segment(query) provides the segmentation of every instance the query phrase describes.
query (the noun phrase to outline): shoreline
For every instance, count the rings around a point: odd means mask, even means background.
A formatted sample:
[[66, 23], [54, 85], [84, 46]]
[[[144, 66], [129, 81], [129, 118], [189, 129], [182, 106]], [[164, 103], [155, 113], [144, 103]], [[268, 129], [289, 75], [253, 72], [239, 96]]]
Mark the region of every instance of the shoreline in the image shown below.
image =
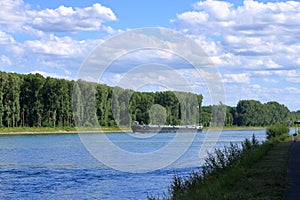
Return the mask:
[[[105, 128], [101, 129], [89, 130], [68, 130], [58, 129], [52, 130], [46, 127], [43, 131], [42, 128], [38, 128], [42, 130], [38, 130], [36, 131], [34, 130], [28, 130], [28, 129], [23, 131], [19, 130], [13, 131], [13, 129], [5, 131], [0, 129], [0, 135], [29, 135], [58, 134], [76, 134], [93, 133], [98, 134], [113, 133], [132, 132], [132, 130], [127, 128], [121, 129]], [[202, 130], [206, 131], [209, 130], [226, 130], [230, 131], [230, 130], [234, 131], [253, 130], [264, 130], [267, 128], [265, 127], [212, 127], [210, 128], [206, 127]]]
[[232, 131], [238, 130], [236, 131], [241, 130], [264, 130], [267, 128], [265, 127], [212, 127], [210, 128], [206, 127], [202, 130], [234, 130]]
[[113, 133], [130, 132], [132, 131], [128, 129], [120, 130], [119, 129], [113, 130], [101, 130], [97, 129], [99, 130], [58, 130], [36, 131], [7, 131], [7, 132], [0, 130], [0, 135], [35, 135], [58, 134], [56, 135], [63, 134], [78, 134], [91, 133], [98, 134]]

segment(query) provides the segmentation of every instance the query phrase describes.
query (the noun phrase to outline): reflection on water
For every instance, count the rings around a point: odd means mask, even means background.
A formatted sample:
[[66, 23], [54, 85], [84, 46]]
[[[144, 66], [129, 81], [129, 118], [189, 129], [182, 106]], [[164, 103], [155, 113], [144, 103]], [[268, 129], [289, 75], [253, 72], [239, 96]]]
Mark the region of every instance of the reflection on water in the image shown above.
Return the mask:
[[[185, 154], [173, 164], [165, 168], [151, 172], [143, 173], [130, 173], [117, 171], [106, 166], [92, 157], [82, 144], [77, 134], [47, 135], [22, 135], [0, 136], [0, 199], [146, 199], [147, 194], [156, 195], [161, 194], [166, 191], [175, 173], [186, 177], [190, 172], [198, 170], [203, 156], [199, 156], [199, 150], [203, 143], [205, 132], [198, 134], [191, 146]], [[112, 133], [107, 135], [112, 142], [119, 147], [127, 151], [142, 153], [150, 152], [162, 148], [174, 138], [173, 133], [153, 135], [152, 137], [133, 137], [125, 133]], [[254, 133], [260, 142], [265, 139], [265, 130], [256, 130], [250, 131], [223, 131], [221, 136], [215, 147], [219, 148], [227, 145], [231, 142], [239, 143], [246, 138], [251, 138]], [[208, 142], [204, 144], [210, 146], [214, 141]], [[186, 141], [181, 141], [176, 145], [181, 145]], [[125, 159], [122, 163], [127, 164]]]

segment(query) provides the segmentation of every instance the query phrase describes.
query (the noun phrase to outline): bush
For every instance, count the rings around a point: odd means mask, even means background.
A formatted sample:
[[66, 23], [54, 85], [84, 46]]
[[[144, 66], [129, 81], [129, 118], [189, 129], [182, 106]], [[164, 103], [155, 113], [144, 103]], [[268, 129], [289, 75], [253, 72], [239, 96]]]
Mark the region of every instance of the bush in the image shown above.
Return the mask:
[[271, 126], [267, 128], [266, 132], [267, 136], [267, 139], [280, 138], [281, 138], [281, 139], [286, 137], [287, 136], [288, 136], [289, 131], [289, 127], [286, 125], [285, 124], [281, 124], [277, 123], [277, 124]]

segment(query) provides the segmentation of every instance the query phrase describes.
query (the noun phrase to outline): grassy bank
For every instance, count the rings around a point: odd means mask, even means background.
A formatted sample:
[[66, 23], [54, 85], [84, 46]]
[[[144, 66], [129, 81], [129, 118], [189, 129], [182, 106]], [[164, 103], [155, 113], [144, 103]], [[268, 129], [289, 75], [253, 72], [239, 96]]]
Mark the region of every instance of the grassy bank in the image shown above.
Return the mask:
[[99, 128], [86, 128], [78, 129], [74, 127], [54, 127], [56, 128], [50, 127], [19, 127], [9, 128], [4, 127], [0, 128], [0, 134], [32, 134], [51, 133], [58, 133], [56, 134], [63, 133], [76, 133], [80, 131], [81, 132], [88, 132], [86, 133], [93, 132], [114, 132], [131, 131], [131, 130], [127, 128], [111, 127], [101, 127], [101, 129]]
[[239, 198], [244, 199], [269, 199], [271, 200], [282, 199], [283, 195], [285, 191], [287, 182], [286, 177], [288, 162], [289, 154], [289, 150], [291, 146], [292, 142], [288, 142], [286, 141], [273, 144], [266, 154], [259, 160], [248, 167], [247, 166], [241, 174], [241, 178], [234, 183], [232, 188], [227, 188], [227, 191], [230, 191], [229, 199], [237, 199]]
[[[0, 134], [30, 134], [51, 133], [74, 133], [78, 132], [78, 129], [74, 127], [22, 127], [16, 127], [12, 128], [12, 127], [9, 128], [5, 127], [1, 127], [0, 130]], [[128, 127], [101, 127], [101, 129], [97, 128], [88, 128], [84, 129], [84, 128], [79, 131], [83, 132], [106, 132], [104, 133], [113, 132], [131, 132], [131, 129]], [[256, 130], [265, 129], [265, 127], [242, 127], [232, 126], [230, 127], [216, 127], [204, 128], [204, 130], [209, 130], [207, 129], [216, 130]]]
[[[239, 151], [233, 146], [226, 149], [228, 150], [217, 150], [214, 155], [209, 155], [204, 166], [210, 168], [201, 172], [193, 173], [188, 179], [183, 179], [179, 177], [175, 177], [173, 182], [169, 190], [169, 193], [160, 198], [161, 199], [167, 199], [190, 200], [196, 199], [207, 200], [236, 200], [240, 199], [263, 200], [271, 200], [282, 199], [286, 185], [286, 177], [289, 154], [289, 150], [293, 142], [290, 141], [279, 142], [274, 140], [266, 142], [262, 145], [258, 145], [254, 142], [249, 141], [243, 144], [243, 148]], [[229, 159], [225, 159], [224, 155], [229, 155]], [[149, 197], [149, 199], [159, 199], [157, 198]]]
[[266, 128], [267, 127], [262, 127], [258, 126], [260, 127], [248, 126], [225, 126], [223, 127], [204, 127], [204, 130], [209, 130], [207, 129], [214, 130], [265, 130]]

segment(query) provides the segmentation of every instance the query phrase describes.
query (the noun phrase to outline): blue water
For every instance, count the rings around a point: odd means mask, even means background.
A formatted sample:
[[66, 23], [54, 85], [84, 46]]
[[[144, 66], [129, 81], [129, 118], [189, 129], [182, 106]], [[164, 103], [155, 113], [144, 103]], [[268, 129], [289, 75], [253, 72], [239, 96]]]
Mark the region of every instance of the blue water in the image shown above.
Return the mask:
[[[160, 195], [166, 192], [175, 174], [186, 176], [190, 173], [199, 169], [199, 163], [202, 158], [199, 154], [199, 150], [203, 142], [205, 132], [198, 134], [188, 150], [180, 159], [164, 168], [153, 171], [141, 173], [136, 173], [124, 172], [112, 169], [103, 164], [92, 156], [82, 143], [78, 134], [65, 134], [57, 135], [53, 134], [45, 135], [4, 135], [0, 136], [0, 199], [114, 199], [146, 199], [148, 195]], [[124, 133], [111, 133], [106, 136], [115, 144], [128, 151], [145, 153], [161, 148], [168, 143], [174, 138], [174, 134], [170, 133], [156, 135], [152, 137], [142, 138], [136, 138]], [[255, 130], [251, 131], [223, 131], [217, 143], [214, 147], [222, 147], [227, 145], [231, 142], [240, 143], [246, 138], [251, 138], [254, 133], [260, 142], [265, 139], [265, 130]], [[214, 145], [208, 141], [205, 145]], [[126, 159], [121, 162], [126, 163]]]

